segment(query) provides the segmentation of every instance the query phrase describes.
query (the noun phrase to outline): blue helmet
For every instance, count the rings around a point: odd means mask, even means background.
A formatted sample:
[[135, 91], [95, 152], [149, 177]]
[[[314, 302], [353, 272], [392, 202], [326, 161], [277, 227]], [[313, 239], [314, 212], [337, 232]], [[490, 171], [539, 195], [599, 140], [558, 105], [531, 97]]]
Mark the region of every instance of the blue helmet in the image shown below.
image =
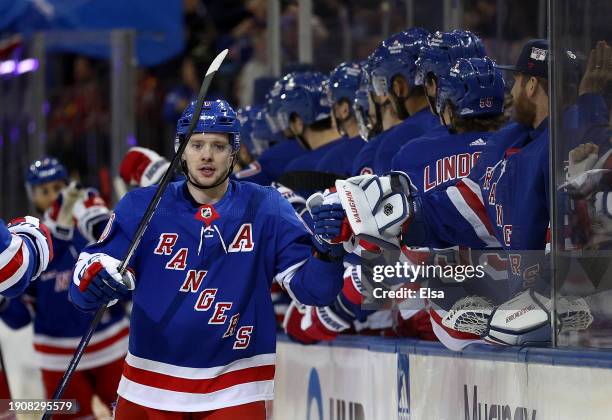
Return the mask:
[[247, 148], [252, 157], [257, 157], [268, 147], [270, 142], [273, 137], [270, 129], [260, 106], [253, 105], [238, 109], [237, 115], [241, 125], [241, 141]]
[[[229, 140], [233, 152], [237, 152], [240, 147], [240, 122], [235, 112], [227, 101], [218, 99], [213, 101], [204, 101], [201, 114], [194, 129], [193, 133], [225, 133], [229, 134]], [[178, 150], [180, 144], [184, 139], [189, 127], [194, 111], [196, 101], [192, 101], [183, 112], [177, 123], [177, 128], [175, 140], [175, 151]]]
[[277, 135], [276, 137], [270, 128], [268, 122], [268, 118], [267, 118], [265, 109], [262, 109], [255, 114], [255, 118], [253, 122], [252, 138], [256, 149], [260, 146], [261, 150], [260, 153], [267, 148], [273, 143], [279, 140]]
[[331, 107], [327, 95], [326, 90], [328, 82], [326, 77], [322, 73], [316, 72], [297, 72], [289, 75], [288, 79], [281, 95], [281, 106], [278, 113], [280, 124], [282, 129], [288, 128], [290, 117], [294, 114], [298, 115], [303, 121], [305, 125], [310, 125], [318, 121], [326, 118], [330, 118]]
[[283, 131], [278, 120], [278, 112], [280, 109], [282, 103], [281, 96], [284, 91], [285, 86], [288, 80], [291, 76], [291, 73], [276, 81], [270, 91], [266, 94], [264, 102], [265, 115], [271, 130], [275, 134], [279, 133]]
[[436, 106], [438, 113], [442, 113], [447, 103], [451, 103], [455, 109], [455, 114], [461, 117], [471, 117], [503, 114], [504, 106], [504, 90], [505, 84], [500, 70], [496, 68], [490, 57], [480, 58], [459, 59], [451, 69], [447, 76], [438, 75], [438, 88]]
[[450, 69], [459, 58], [470, 58], [474, 57], [479, 58], [485, 57], [486, 53], [483, 43], [476, 35], [469, 31], [455, 30], [451, 32], [437, 32], [431, 35], [426, 44], [422, 47], [416, 64], [418, 68], [415, 83], [419, 85], [424, 84], [425, 78], [429, 73], [433, 73], [436, 77], [442, 75], [447, 75]]
[[354, 62], [347, 62], [339, 64], [330, 74], [328, 86], [329, 98], [332, 104], [336, 103], [343, 99], [347, 99], [351, 105], [354, 102], [357, 90], [358, 90], [361, 84], [364, 73], [361, 64]]
[[410, 86], [415, 85], [415, 77], [417, 68], [415, 63], [418, 58], [419, 51], [426, 42], [429, 32], [424, 29], [415, 27], [403, 32], [395, 34], [381, 43], [379, 47], [374, 51], [370, 60], [370, 73], [372, 86], [377, 95], [386, 95], [391, 88], [393, 76], [402, 75], [406, 80]]
[[69, 177], [68, 173], [64, 165], [62, 165], [55, 157], [46, 157], [32, 163], [29, 167], [26, 174], [26, 185], [30, 187], [58, 180], [68, 181]]

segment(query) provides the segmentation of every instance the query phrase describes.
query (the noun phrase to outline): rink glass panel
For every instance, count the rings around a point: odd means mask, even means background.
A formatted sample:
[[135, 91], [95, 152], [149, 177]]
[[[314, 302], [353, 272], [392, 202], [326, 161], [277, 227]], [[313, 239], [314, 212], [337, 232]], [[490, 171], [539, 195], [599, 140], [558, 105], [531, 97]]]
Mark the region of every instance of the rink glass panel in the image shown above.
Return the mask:
[[602, 89], [602, 95], [607, 107], [607, 116], [577, 136], [567, 134], [567, 110], [576, 102], [579, 84], [586, 67], [590, 50], [601, 40], [612, 42], [612, 31], [608, 19], [612, 11], [612, 3], [605, 0], [587, 0], [579, 2], [568, 0], [550, 1], [551, 26], [550, 33], [552, 50], [550, 95], [551, 113], [551, 181], [553, 185], [553, 251], [554, 289], [557, 311], [563, 307], [562, 297], [584, 297], [594, 318], [591, 326], [583, 331], [561, 332], [556, 335], [556, 345], [560, 347], [589, 347], [612, 348], [612, 230], [611, 219], [597, 211], [594, 201], [610, 188], [609, 184], [596, 188], [595, 192], [580, 202], [568, 199], [567, 192], [561, 185], [566, 181], [569, 151], [580, 144], [600, 141], [599, 156], [604, 155], [610, 148], [610, 108], [612, 93], [610, 81]]
[[[33, 214], [25, 189], [25, 174], [30, 163], [47, 155], [55, 156], [67, 167], [72, 177], [84, 185], [98, 188], [105, 199], [112, 203], [116, 198], [112, 189], [112, 177], [117, 174], [120, 160], [129, 146], [135, 144], [134, 123], [135, 61], [133, 57], [133, 34], [127, 31], [74, 33], [50, 32], [36, 34], [13, 52], [9, 61], [30, 68], [30, 62], [35, 64], [29, 72], [3, 72], [0, 77], [0, 151], [0, 217], [6, 220], [28, 213]], [[77, 54], [69, 51], [96, 45], [106, 58], [90, 58], [91, 68], [76, 70]], [[75, 80], [75, 71], [92, 73], [88, 82], [79, 82]]]
[[[316, 70], [328, 72], [343, 61], [362, 61], [386, 38], [411, 26], [421, 26], [431, 31], [443, 28], [444, 0], [421, 1], [391, 0], [376, 2], [360, 0], [348, 2], [313, 2], [314, 24], [312, 30], [313, 36], [312, 49], [313, 65]], [[284, 63], [297, 60], [297, 39], [293, 40], [291, 34], [298, 31], [288, 19], [286, 23], [288, 30], [283, 36]]]

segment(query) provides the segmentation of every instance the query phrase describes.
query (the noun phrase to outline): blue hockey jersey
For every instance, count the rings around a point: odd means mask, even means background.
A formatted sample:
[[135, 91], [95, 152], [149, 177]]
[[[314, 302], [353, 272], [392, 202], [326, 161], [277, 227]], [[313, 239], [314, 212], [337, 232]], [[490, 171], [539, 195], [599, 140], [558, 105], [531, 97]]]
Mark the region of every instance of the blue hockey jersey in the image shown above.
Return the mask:
[[[393, 160], [393, 169], [407, 173], [420, 194], [443, 190], [457, 181], [470, 175], [473, 168], [477, 168], [479, 156], [496, 146], [491, 138], [496, 134], [492, 132], [474, 132], [458, 134], [450, 134], [445, 129], [442, 135], [434, 135], [430, 133], [412, 140], [402, 147]], [[486, 252], [455, 247], [443, 250], [437, 249], [427, 257], [428, 264], [443, 265], [452, 264], [473, 265], [482, 264], [485, 277], [456, 283], [434, 277], [426, 278], [428, 288], [444, 291], [444, 297], [427, 300], [427, 306], [433, 330], [439, 340], [452, 350], [460, 350], [470, 344], [480, 341], [480, 337], [474, 334], [459, 332], [444, 326], [442, 320], [454, 303], [469, 294], [483, 296], [494, 302], [503, 301], [506, 296], [507, 284], [500, 281], [507, 279], [507, 267], [497, 254], [488, 250]], [[403, 249], [404, 255], [409, 262], [424, 258], [423, 250]], [[440, 129], [431, 131], [439, 133]]]
[[[171, 183], [165, 192], [134, 256], [129, 264], [136, 276], [128, 353], [118, 393], [127, 400], [156, 409], [187, 412], [210, 410], [260, 400], [272, 399], [275, 358], [275, 319], [270, 292], [273, 279], [282, 285], [294, 299], [310, 305], [325, 305], [332, 301], [342, 287], [342, 264], [338, 262], [323, 262], [311, 256], [311, 235], [288, 202], [273, 188], [231, 180], [226, 194], [215, 205], [200, 205], [191, 197], [185, 182]], [[107, 229], [97, 244], [87, 247], [79, 259], [85, 262], [91, 254], [104, 253], [118, 259], [123, 258], [147, 205], [156, 191], [154, 187], [131, 191], [118, 204]], [[77, 306], [84, 303], [77, 284], [86, 265], [77, 263], [70, 295]]]
[[[54, 371], [65, 371], [74, 352], [93, 319], [92, 315], [81, 312], [68, 300], [68, 292], [71, 282], [73, 268], [80, 252], [87, 242], [77, 230], [70, 242], [53, 237], [54, 259], [36, 281], [32, 283], [21, 298], [11, 300], [6, 309], [0, 314], [0, 318], [11, 328], [20, 328], [30, 323], [33, 316], [34, 326], [34, 348], [38, 364], [42, 369]], [[105, 313], [86, 350], [77, 368], [79, 370], [95, 368], [124, 357], [127, 352], [129, 328], [129, 323], [122, 305], [115, 305]]]
[[[514, 204], [508, 202], [511, 192], [502, 192], [501, 197], [497, 194], [500, 189], [498, 178], [507, 158], [513, 156], [521, 145], [538, 144], [538, 152], [542, 151], [542, 143], [548, 144], [547, 137], [546, 120], [539, 130], [531, 130], [527, 127], [514, 123], [507, 126], [489, 138], [490, 147], [479, 158], [469, 177], [464, 178], [445, 188], [427, 193], [418, 194], [421, 204], [422, 231], [407, 232], [404, 239], [410, 243], [438, 248], [445, 248], [456, 245], [461, 245], [479, 249], [503, 246], [503, 226], [497, 226], [497, 212], [504, 209], [495, 206], [500, 203], [495, 200], [503, 198], [506, 212], [513, 213], [505, 219], [525, 216], [529, 218], [536, 203], [548, 199], [544, 194], [534, 198], [544, 188], [542, 179], [536, 179], [540, 173], [543, 156], [537, 157], [530, 168], [525, 168], [524, 177], [511, 179], [505, 176], [503, 187], [507, 188], [513, 183], [517, 185], [519, 178], [525, 185], [533, 181], [542, 187], [532, 190], [521, 188]], [[486, 194], [492, 186], [494, 175], [497, 181], [490, 202]], [[517, 157], [527, 156], [533, 158], [532, 154], [515, 156], [511, 161], [516, 162]], [[542, 245], [545, 238], [545, 231], [540, 239]], [[535, 137], [542, 141], [534, 142]], [[547, 219], [545, 229], [548, 225]]]
[[36, 271], [37, 261], [37, 251], [34, 244], [27, 240], [23, 240], [20, 236], [12, 234], [8, 229], [3, 221], [0, 218], [0, 293], [5, 296], [10, 297], [18, 296], [27, 288]]
[[[550, 219], [549, 170], [549, 134], [547, 117], [535, 130], [512, 122], [489, 140], [494, 147], [482, 155], [471, 175], [445, 190], [421, 196], [423, 223], [419, 226], [425, 228], [406, 235], [406, 240], [424, 243], [436, 247], [445, 247], [451, 244], [466, 245], [474, 248], [497, 247], [512, 250], [545, 250]], [[608, 110], [600, 95], [586, 94], [580, 96], [575, 104], [564, 112], [563, 129], [567, 132], [561, 134], [570, 148], [594, 135], [595, 143], [601, 143], [601, 137], [608, 133], [607, 129], [600, 129]], [[520, 258], [515, 258], [513, 262], [518, 263]], [[519, 273], [520, 266], [513, 269]]]
[[395, 126], [379, 134], [366, 143], [357, 155], [354, 161], [352, 169], [352, 175], [355, 176], [366, 174], [373, 174], [374, 160], [377, 152], [387, 136], [397, 128], [397, 126]]
[[450, 134], [446, 131], [433, 130], [433, 132], [411, 140], [398, 151], [392, 162], [392, 169], [396, 171], [402, 171], [408, 174], [419, 193], [426, 193], [438, 188], [447, 186], [456, 181], [469, 175], [472, 168], [476, 163], [481, 153], [486, 150], [493, 132], [474, 132], [459, 134]]
[[243, 181], [247, 181], [266, 186], [277, 180], [285, 171], [286, 166], [293, 160], [307, 153], [306, 149], [300, 146], [296, 140], [286, 140], [278, 143], [263, 152], [260, 157], [246, 168], [232, 175], [232, 179], [237, 179]]
[[294, 159], [286, 166], [285, 170], [286, 174], [295, 171], [315, 171], [321, 159], [328, 153], [338, 147], [342, 146], [342, 138], [340, 138], [323, 145], [313, 150], [307, 151], [305, 154]]
[[440, 125], [439, 118], [431, 113], [428, 106], [412, 115], [400, 123], [396, 129], [392, 130], [378, 149], [374, 158], [373, 169], [375, 174], [382, 175], [390, 171], [392, 166], [392, 160], [401, 147], [412, 140], [423, 135], [429, 134], [430, 131], [436, 130], [437, 134], [442, 135], [446, 132], [446, 129]]
[[359, 136], [349, 138], [344, 137], [337, 141], [336, 147], [325, 154], [319, 161], [315, 169], [317, 171], [331, 173], [347, 177], [352, 176], [352, 170], [355, 159], [359, 152], [367, 143]]
[[280, 182], [292, 189], [299, 195], [306, 198], [318, 191], [329, 187], [328, 183], [323, 184], [317, 180], [315, 186], [309, 185], [297, 185], [304, 181], [308, 182], [313, 181], [313, 177], [308, 177], [311, 179], [307, 179], [299, 172], [316, 172], [320, 160], [329, 153], [333, 152], [337, 148], [342, 146], [342, 138], [339, 138], [323, 145], [300, 156], [290, 162], [285, 169], [285, 176], [293, 176], [290, 174], [297, 174], [294, 178], [292, 182], [286, 182], [281, 177]]

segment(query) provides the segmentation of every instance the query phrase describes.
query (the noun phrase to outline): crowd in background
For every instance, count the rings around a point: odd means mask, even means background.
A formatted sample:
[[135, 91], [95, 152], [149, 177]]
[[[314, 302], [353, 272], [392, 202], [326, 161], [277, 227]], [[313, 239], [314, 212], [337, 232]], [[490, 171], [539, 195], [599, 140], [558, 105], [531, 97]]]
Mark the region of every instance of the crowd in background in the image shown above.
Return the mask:
[[[193, 98], [200, 84], [201, 74], [216, 52], [229, 47], [230, 53], [222, 72], [213, 85], [210, 97], [222, 97], [239, 106], [262, 102], [264, 93], [274, 80], [269, 78], [266, 44], [267, 0], [235, 0], [229, 1], [184, 0], [185, 51], [182, 55], [153, 68], [139, 67], [137, 75], [135, 143], [170, 156], [172, 152], [171, 142], [177, 117], [189, 100]], [[48, 150], [51, 155], [62, 156], [72, 173], [103, 189], [109, 160], [110, 116], [109, 62], [68, 54], [53, 54], [50, 58], [53, 63], [49, 89]], [[397, 0], [373, 4], [366, 1], [349, 2], [337, 1], [313, 1], [313, 63], [307, 67], [328, 73], [337, 63], [339, 57], [363, 61], [384, 37], [384, 29], [390, 34], [405, 27], [405, 3]], [[524, 0], [525, 7], [506, 5], [503, 11], [498, 10], [498, 2], [491, 0], [472, 0], [464, 3], [463, 28], [477, 32], [495, 59], [514, 60], [523, 41], [537, 35], [537, 9]], [[282, 1], [281, 5], [282, 63], [289, 70], [298, 62], [298, 30], [297, 26], [298, 4], [294, 1]], [[441, 27], [442, 1], [415, 2], [415, 18], [420, 26], [431, 30]], [[342, 27], [349, 27], [351, 40], [348, 51], [344, 52]], [[502, 29], [495, 26], [498, 13], [504, 14]], [[256, 89], [256, 80], [263, 80], [263, 89]], [[441, 13], [430, 14], [431, 6], [437, 7]]]

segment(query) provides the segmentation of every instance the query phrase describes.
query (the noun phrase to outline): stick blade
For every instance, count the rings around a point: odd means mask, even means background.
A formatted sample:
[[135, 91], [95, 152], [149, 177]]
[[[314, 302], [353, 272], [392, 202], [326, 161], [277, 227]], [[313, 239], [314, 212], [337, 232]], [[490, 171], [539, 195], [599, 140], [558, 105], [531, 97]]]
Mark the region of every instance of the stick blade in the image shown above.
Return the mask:
[[228, 53], [228, 49], [226, 49], [217, 55], [217, 56], [213, 61], [209, 67], [207, 72], [205, 76], [207, 76], [212, 73], [217, 71]]

